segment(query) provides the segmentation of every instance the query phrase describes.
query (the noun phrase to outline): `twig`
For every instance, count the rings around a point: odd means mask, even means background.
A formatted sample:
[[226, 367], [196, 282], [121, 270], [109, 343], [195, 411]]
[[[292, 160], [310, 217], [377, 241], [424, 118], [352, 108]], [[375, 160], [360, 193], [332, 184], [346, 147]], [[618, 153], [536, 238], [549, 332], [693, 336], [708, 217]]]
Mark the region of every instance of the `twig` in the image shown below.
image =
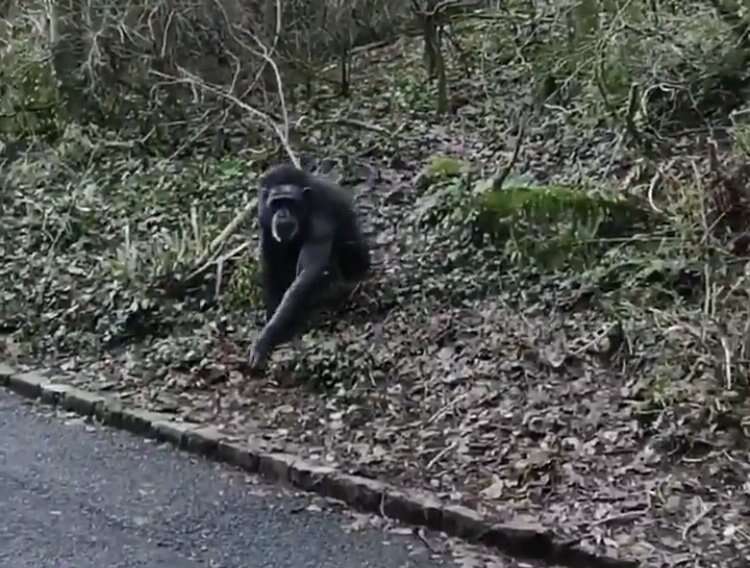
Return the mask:
[[[201, 257], [200, 261], [195, 263], [198, 267], [188, 274], [188, 276], [181, 281], [185, 282], [189, 282], [198, 277], [205, 272], [216, 262], [225, 262], [235, 257], [249, 247], [249, 243], [246, 241], [224, 256], [218, 257], [218, 250], [212, 252], [211, 249]], [[255, 204], [256, 200], [254, 198], [243, 211], [242, 214], [246, 214]], [[230, 224], [222, 233], [222, 235], [230, 229], [235, 230]], [[234, 220], [241, 218], [239, 216]]]
[[158, 71], [152, 70], [151, 73], [164, 79], [179, 83], [197, 86], [210, 93], [223, 98], [231, 102], [254, 117], [260, 120], [267, 126], [274, 131], [292, 162], [299, 167], [299, 161], [290, 146], [285, 131], [273, 120], [269, 114], [259, 110], [244, 102], [234, 95], [215, 85], [209, 83], [182, 67], [177, 67], [183, 76], [176, 78], [162, 73]]
[[[274, 43], [270, 49], [259, 40], [257, 36], [233, 23], [226, 11], [224, 5], [219, 0], [215, 0], [214, 4], [222, 12], [227, 30], [232, 39], [252, 54], [263, 59], [265, 65], [270, 66], [273, 71], [282, 114], [282, 119], [283, 130], [279, 129], [271, 120], [270, 123], [281, 140], [284, 147], [295, 166], [299, 167], [299, 163], [296, 157], [288, 145], [289, 133], [289, 121], [286, 100], [284, 96], [281, 76], [278, 66], [271, 56], [279, 39], [281, 31], [281, 15], [283, 11], [281, 0], [276, 0], [276, 15], [274, 39]], [[259, 48], [255, 49], [241, 40], [234, 32], [235, 28], [242, 30], [250, 36]], [[260, 76], [261, 69], [257, 76]]]
[[526, 120], [525, 116], [522, 116], [518, 125], [518, 132], [513, 153], [509, 162], [499, 175], [495, 176], [492, 181], [492, 189], [497, 190], [501, 189], [503, 184], [511, 172], [519, 155], [521, 146], [525, 136], [526, 130]]
[[688, 534], [715, 506], [715, 504], [711, 504], [704, 507], [702, 511], [698, 514], [683, 528], [682, 535], [683, 540], [686, 540]]
[[336, 118], [320, 120], [315, 122], [316, 125], [325, 124], [335, 124], [352, 127], [375, 132], [387, 136], [393, 136], [394, 132], [379, 126], [367, 123], [359, 120], [349, 118], [345, 118]]
[[456, 447], [456, 442], [453, 442], [441, 450], [426, 464], [425, 468], [428, 472], [439, 460]]
[[730, 391], [733, 387], [732, 366], [732, 353], [727, 336], [722, 334], [720, 338], [720, 342], [724, 355], [725, 377], [725, 388]]
[[661, 172], [658, 168], [649, 185], [648, 191], [647, 195], [649, 204], [654, 211], [662, 215], [663, 211], [655, 204], [654, 197], [654, 192], [662, 178]]
[[598, 343], [601, 339], [607, 336], [616, 326], [620, 325], [618, 321], [607, 325], [606, 328], [597, 333], [595, 333], [593, 338], [588, 341], [583, 345], [576, 349], [572, 350], [571, 355], [576, 357], [587, 351], [591, 347]]
[[626, 521], [635, 520], [642, 517], [646, 512], [646, 510], [639, 510], [635, 511], [628, 511], [611, 515], [593, 522], [589, 526], [593, 527]]

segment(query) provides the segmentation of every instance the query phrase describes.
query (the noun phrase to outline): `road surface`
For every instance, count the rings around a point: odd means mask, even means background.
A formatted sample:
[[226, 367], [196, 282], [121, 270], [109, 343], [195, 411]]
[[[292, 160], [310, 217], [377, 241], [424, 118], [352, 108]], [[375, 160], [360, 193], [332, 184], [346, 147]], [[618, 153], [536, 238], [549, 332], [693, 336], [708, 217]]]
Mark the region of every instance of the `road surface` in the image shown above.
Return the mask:
[[308, 496], [294, 496], [276, 486], [267, 485], [243, 473], [141, 438], [86, 422], [65, 412], [30, 403], [0, 388], [0, 568], [256, 568], [392, 568], [453, 566], [433, 557], [421, 541], [411, 536], [398, 536], [376, 529], [358, 529], [351, 514], [308, 506], [321, 500]]

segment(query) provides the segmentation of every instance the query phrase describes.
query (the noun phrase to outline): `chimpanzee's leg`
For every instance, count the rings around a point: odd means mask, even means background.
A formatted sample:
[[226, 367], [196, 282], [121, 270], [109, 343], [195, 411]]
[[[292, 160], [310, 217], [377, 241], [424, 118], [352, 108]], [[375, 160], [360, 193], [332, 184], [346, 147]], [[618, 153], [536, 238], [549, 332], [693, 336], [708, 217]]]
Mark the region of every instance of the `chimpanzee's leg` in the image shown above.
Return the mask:
[[336, 256], [340, 274], [344, 280], [356, 282], [363, 279], [368, 273], [371, 267], [371, 257], [369, 248], [364, 238], [357, 228], [353, 228], [353, 234], [349, 236], [346, 242], [337, 247]]

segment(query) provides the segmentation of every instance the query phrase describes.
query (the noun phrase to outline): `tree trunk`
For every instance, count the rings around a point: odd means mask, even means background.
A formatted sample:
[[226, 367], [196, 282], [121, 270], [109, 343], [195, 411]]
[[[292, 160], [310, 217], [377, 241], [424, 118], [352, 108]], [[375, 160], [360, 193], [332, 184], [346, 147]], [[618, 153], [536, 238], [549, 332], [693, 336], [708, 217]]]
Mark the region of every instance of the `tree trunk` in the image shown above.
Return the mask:
[[52, 64], [67, 111], [75, 121], [84, 121], [96, 109], [94, 101], [86, 95], [86, 79], [83, 68], [86, 58], [86, 43], [84, 39], [83, 12], [83, 0], [49, 0], [47, 4], [49, 27], [49, 42]]

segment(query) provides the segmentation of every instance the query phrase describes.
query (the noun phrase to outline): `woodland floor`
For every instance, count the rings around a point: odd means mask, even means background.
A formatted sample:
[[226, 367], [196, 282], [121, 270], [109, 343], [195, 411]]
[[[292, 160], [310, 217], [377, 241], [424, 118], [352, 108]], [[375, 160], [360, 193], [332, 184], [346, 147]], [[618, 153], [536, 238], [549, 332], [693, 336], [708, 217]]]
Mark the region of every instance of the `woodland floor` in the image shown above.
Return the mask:
[[[109, 392], [137, 405], [220, 427], [229, 435], [411, 488], [434, 491], [447, 501], [464, 503], [499, 521], [546, 527], [590, 550], [643, 561], [643, 566], [746, 566], [750, 556], [750, 466], [743, 429], [750, 405], [724, 396], [711, 349], [703, 352], [700, 337], [705, 325], [700, 302], [649, 302], [656, 285], [614, 298], [565, 274], [541, 275], [526, 271], [495, 275], [498, 285], [494, 292], [480, 293], [482, 256], [476, 252], [476, 266], [456, 264], [445, 244], [421, 234], [412, 216], [420, 195], [413, 182], [429, 155], [446, 154], [497, 166], [508, 161], [513, 137], [469, 126], [484, 121], [479, 110], [468, 107], [460, 119], [440, 122], [410, 121], [403, 135], [408, 139], [396, 155], [362, 142], [359, 155], [381, 174], [376, 186], [359, 196], [376, 249], [377, 271], [351, 302], [300, 341], [280, 350], [267, 377], [251, 378], [239, 372], [238, 360], [256, 333], [260, 318], [248, 318], [249, 310], [214, 305], [184, 321], [175, 316], [167, 333], [160, 332], [107, 349], [64, 337], [81, 332], [71, 312], [97, 312], [126, 302], [128, 296], [109, 284], [91, 285], [93, 250], [111, 249], [122, 236], [122, 228], [111, 224], [98, 228], [94, 246], [82, 236], [55, 253], [55, 265], [66, 277], [51, 276], [42, 265], [48, 250], [23, 231], [29, 218], [19, 188], [5, 203], [4, 222], [19, 234], [6, 233], [3, 319], [5, 328], [22, 327], [12, 309], [30, 309], [10, 282], [15, 277], [37, 297], [37, 339], [20, 333], [5, 344], [5, 356], [49, 365], [77, 386]], [[598, 180], [623, 189], [637, 177], [638, 162], [623, 152], [616, 132], [568, 126], [561, 117], [548, 117], [534, 125], [514, 169], [542, 181]], [[679, 178], [692, 158], [703, 164], [701, 148], [687, 147], [670, 163]], [[324, 376], [334, 387], [314, 389], [299, 378]], [[173, 214], [172, 204], [149, 212], [150, 219]], [[223, 211], [235, 211], [242, 198], [228, 198]], [[42, 251], [37, 262], [26, 255], [36, 248]], [[395, 124], [408, 120], [405, 115], [387, 118]], [[723, 322], [734, 325], [729, 305]], [[117, 219], [117, 207], [102, 214]]]

